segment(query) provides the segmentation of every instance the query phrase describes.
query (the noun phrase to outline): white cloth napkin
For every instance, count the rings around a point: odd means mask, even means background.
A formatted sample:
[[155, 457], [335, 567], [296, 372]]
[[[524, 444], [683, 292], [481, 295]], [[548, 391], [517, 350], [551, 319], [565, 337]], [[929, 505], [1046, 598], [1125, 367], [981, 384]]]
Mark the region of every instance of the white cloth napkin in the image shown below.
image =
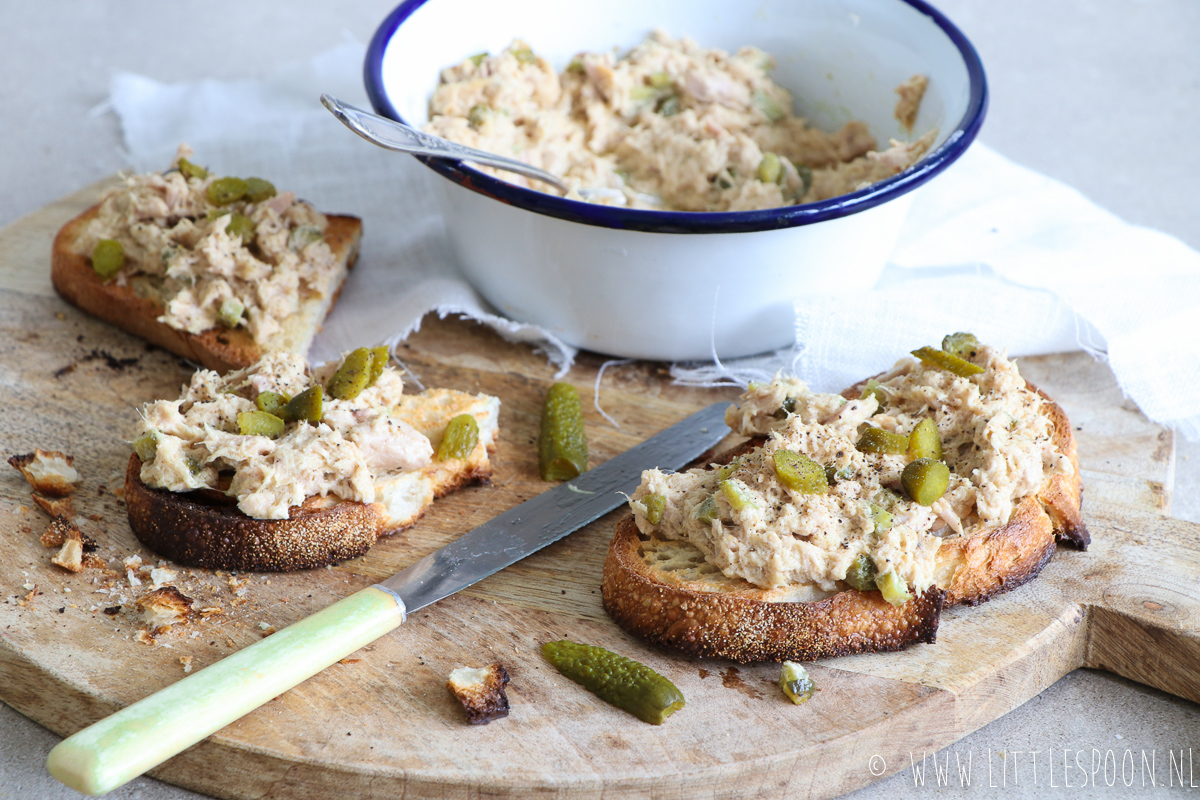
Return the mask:
[[[898, 245], [876, 289], [853, 298], [814, 298], [796, 301], [796, 348], [732, 363], [674, 365], [673, 375], [689, 383], [743, 382], [789, 368], [818, 390], [834, 391], [891, 365], [900, 351], [939, 342], [944, 333], [965, 329], [1020, 356], [1084, 349], [1107, 360], [1124, 392], [1152, 419], [1200, 440], [1200, 338], [1191, 331], [1200, 313], [1200, 255], [1169, 235], [1125, 223], [1064, 185], [1014, 164], [977, 141], [957, 163], [919, 191]], [[165, 84], [127, 73], [114, 76], [111, 101], [122, 123], [131, 169], [162, 170], [182, 141], [194, 146], [197, 160], [222, 173], [264, 176], [327, 211], [354, 214], [364, 219], [363, 253], [355, 273], [309, 354], [318, 363], [356, 346], [399, 341], [418, 329], [425, 313], [462, 314], [490, 325], [510, 340], [534, 343], [565, 373], [576, 351], [537, 327], [507, 320], [490, 308], [460, 275], [432, 200], [436, 175], [411, 158], [381, 150], [352, 135], [318, 103], [322, 91], [366, 107], [361, 81], [362, 45], [345, 44], [309, 62], [284, 66], [265, 80]]]

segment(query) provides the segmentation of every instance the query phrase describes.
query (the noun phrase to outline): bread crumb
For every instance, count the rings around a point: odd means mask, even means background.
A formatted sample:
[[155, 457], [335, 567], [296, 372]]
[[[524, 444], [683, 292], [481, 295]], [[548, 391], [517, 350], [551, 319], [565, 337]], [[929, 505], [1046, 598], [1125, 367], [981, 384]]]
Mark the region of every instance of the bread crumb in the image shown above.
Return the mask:
[[65, 540], [59, 552], [50, 559], [52, 563], [73, 573], [81, 572], [84, 568], [82, 559], [83, 555], [81, 540], [71, 538]]
[[155, 636], [167, 632], [173, 625], [186, 623], [191, 615], [192, 598], [183, 595], [175, 586], [165, 586], [146, 593], [137, 599], [135, 604], [143, 616], [143, 621]]
[[7, 462], [18, 470], [35, 490], [46, 496], [59, 497], [67, 495], [74, 491], [80, 479], [79, 473], [73, 467], [73, 457], [57, 451], [45, 451], [38, 448], [32, 453], [11, 456]]
[[509, 682], [509, 676], [505, 668], [498, 662], [483, 668], [460, 667], [452, 671], [446, 683], [447, 687], [463, 707], [469, 724], [486, 724], [494, 720], [508, 716], [510, 709], [505, 687]]
[[192, 671], [192, 665], [193, 657], [185, 655], [179, 657], [179, 662], [183, 667], [183, 671], [186, 675]]
[[58, 497], [49, 497], [39, 492], [33, 491], [32, 496], [35, 503], [52, 518], [60, 516], [69, 518], [74, 516], [74, 512], [70, 496]]

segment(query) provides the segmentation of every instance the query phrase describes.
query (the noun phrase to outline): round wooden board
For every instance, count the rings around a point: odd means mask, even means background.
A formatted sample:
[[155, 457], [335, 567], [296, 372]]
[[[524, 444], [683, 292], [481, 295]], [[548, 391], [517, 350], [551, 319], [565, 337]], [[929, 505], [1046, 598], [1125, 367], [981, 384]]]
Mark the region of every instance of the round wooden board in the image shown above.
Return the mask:
[[[1037, 580], [980, 607], [944, 613], [936, 645], [812, 664], [819, 692], [807, 705], [791, 706], [774, 686], [779, 666], [696, 660], [648, 648], [610, 623], [599, 603], [600, 570], [616, 512], [472, 588], [417, 613], [395, 631], [163, 765], [151, 774], [172, 783], [226, 798], [426, 797], [815, 798], [839, 795], [901, 768], [909, 750], [935, 751], [1009, 711], [1079, 666], [1099, 667], [1200, 702], [1200, 526], [1166, 519], [1173, 459], [1171, 436], [1126, 405], [1106, 368], [1079, 355], [1026, 360], [1022, 371], [1061, 403], [1077, 428], [1086, 489], [1084, 511], [1094, 544], [1086, 553], [1061, 549]], [[187, 660], [194, 671], [402, 568], [476, 525], [547, 488], [536, 477], [534, 444], [541, 396], [554, 377], [542, 357], [466, 322], [431, 320], [397, 353], [425, 385], [488, 392], [503, 399], [494, 482], [444, 498], [415, 527], [379, 542], [368, 555], [329, 569], [280, 576], [180, 570], [175, 583], [197, 603], [223, 611], [159, 637], [154, 647], [136, 641], [131, 588], [120, 565], [130, 554], [158, 563], [130, 534], [117, 491], [140, 403], [175, 393], [191, 372], [173, 357], [77, 312], [46, 291], [35, 271], [46, 269], [49, 234], [92, 196], [83, 193], [0, 231], [0, 276], [18, 276], [20, 290], [0, 291], [0, 427], [6, 456], [39, 447], [72, 453], [84, 480], [74, 507], [109, 567], [72, 574], [53, 566], [38, 539], [48, 522], [15, 469], [0, 480], [0, 699], [64, 736], [182, 677]], [[605, 704], [557, 674], [539, 655], [540, 643], [558, 637], [599, 644], [648, 663], [679, 685], [689, 702], [663, 726], [649, 726]], [[599, 399], [620, 429], [584, 403], [595, 465], [714, 400], [733, 398], [734, 390], [689, 390], [672, 386], [660, 365], [634, 362], [605, 370]], [[451, 668], [502, 662], [511, 674], [511, 716], [486, 726], [469, 726], [443, 684]], [[601, 359], [585, 356], [568, 377], [590, 398]], [[873, 776], [872, 755], [893, 766]]]

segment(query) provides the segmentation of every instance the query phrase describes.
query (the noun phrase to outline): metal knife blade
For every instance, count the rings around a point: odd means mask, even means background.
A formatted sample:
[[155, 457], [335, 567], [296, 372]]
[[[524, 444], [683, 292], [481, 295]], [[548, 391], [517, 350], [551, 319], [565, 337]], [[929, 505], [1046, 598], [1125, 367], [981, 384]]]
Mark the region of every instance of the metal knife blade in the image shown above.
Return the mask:
[[730, 433], [723, 416], [728, 403], [716, 403], [690, 416], [653, 437], [572, 480], [523, 503], [485, 523], [379, 584], [383, 588], [398, 594], [410, 613], [463, 589], [571, 533], [619, 506], [637, 488], [642, 471], [653, 467], [678, 468], [700, 455]]

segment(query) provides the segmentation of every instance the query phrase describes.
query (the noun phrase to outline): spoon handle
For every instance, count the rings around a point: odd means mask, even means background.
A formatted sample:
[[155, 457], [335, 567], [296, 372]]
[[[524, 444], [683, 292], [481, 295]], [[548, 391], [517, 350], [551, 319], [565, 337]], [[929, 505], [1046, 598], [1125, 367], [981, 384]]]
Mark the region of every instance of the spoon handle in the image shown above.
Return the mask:
[[488, 153], [437, 137], [396, 121], [372, 113], [343, 102], [327, 94], [321, 94], [321, 101], [341, 122], [364, 139], [384, 148], [406, 153], [453, 160], [467, 160], [474, 163], [516, 173], [548, 183], [565, 192], [569, 188], [557, 177], [536, 167], [517, 160]]

